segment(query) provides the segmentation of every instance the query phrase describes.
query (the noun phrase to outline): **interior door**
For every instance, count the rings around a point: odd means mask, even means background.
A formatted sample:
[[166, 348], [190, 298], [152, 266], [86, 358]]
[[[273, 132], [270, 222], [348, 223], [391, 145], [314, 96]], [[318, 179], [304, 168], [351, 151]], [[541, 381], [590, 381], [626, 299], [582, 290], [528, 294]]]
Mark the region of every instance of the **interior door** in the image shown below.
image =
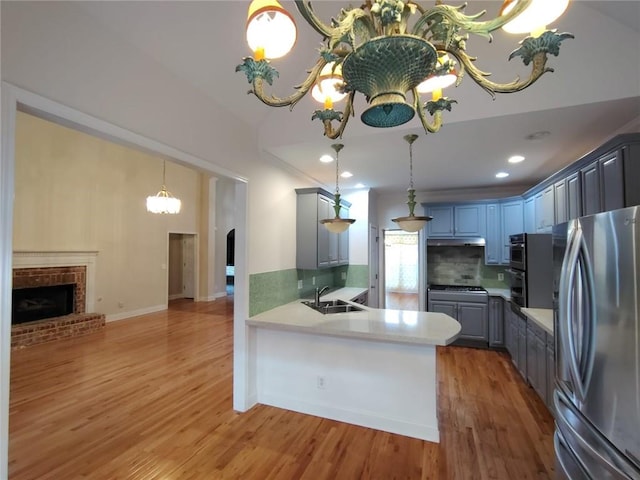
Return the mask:
[[369, 245], [369, 285], [368, 306], [378, 309], [379, 301], [379, 247], [378, 227], [370, 224]]
[[195, 297], [195, 235], [184, 234], [182, 239], [183, 255], [183, 272], [182, 270], [183, 278], [183, 297], [194, 299]]

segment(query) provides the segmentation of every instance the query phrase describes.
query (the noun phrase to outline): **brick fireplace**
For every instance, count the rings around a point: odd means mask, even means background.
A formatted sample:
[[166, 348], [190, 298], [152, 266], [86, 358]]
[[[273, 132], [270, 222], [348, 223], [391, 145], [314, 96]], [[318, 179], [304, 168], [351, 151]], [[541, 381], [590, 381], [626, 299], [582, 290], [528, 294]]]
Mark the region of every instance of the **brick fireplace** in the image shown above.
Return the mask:
[[100, 330], [105, 324], [105, 315], [93, 313], [94, 303], [94, 284], [96, 252], [14, 252], [13, 261], [13, 289], [19, 289], [65, 285], [73, 285], [73, 310], [71, 314], [12, 325], [11, 344], [12, 348], [16, 348], [89, 333]]

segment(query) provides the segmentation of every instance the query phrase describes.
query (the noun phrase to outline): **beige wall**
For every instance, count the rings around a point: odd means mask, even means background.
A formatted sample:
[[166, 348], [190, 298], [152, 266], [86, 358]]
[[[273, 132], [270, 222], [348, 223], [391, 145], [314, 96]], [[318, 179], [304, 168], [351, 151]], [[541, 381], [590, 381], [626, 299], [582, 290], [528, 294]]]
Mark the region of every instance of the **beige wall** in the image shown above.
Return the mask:
[[182, 212], [177, 215], [154, 215], [145, 211], [145, 198], [158, 192], [162, 182], [162, 162], [160, 158], [125, 147], [19, 112], [17, 117], [16, 138], [15, 195], [13, 241], [15, 250], [52, 251], [63, 250], [98, 250], [96, 270], [96, 310], [102, 313], [116, 315], [156, 308], [165, 304], [167, 297], [168, 231], [197, 233], [200, 223], [201, 173], [170, 162], [166, 163], [166, 180], [169, 191], [182, 200]]

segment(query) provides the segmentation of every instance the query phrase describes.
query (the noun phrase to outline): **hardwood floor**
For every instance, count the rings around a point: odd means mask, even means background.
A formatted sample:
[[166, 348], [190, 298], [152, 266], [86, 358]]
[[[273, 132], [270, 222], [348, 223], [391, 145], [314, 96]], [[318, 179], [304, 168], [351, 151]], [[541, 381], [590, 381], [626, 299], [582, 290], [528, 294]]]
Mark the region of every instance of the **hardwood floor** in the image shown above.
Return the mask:
[[102, 333], [12, 351], [9, 464], [10, 480], [132, 479], [193, 480], [208, 479], [454, 479], [553, 479], [553, 419], [530, 387], [525, 385], [504, 353], [456, 347], [438, 348], [440, 445], [260, 405], [243, 414], [232, 411], [232, 303], [227, 298], [208, 303], [174, 302], [168, 311], [107, 324]]
[[419, 305], [419, 298], [418, 293], [406, 293], [390, 292], [386, 292], [385, 297], [385, 308], [392, 309], [398, 309], [416, 311], [420, 310]]

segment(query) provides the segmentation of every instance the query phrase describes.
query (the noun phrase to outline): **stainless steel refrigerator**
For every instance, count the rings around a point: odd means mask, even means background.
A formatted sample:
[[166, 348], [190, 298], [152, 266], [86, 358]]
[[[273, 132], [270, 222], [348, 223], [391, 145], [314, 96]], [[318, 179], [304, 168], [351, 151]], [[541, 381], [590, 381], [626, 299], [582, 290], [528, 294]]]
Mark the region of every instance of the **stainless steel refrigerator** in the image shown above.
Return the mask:
[[556, 385], [554, 393], [556, 428], [554, 440], [558, 478], [575, 480], [640, 479], [640, 207], [632, 207], [580, 218], [553, 228], [554, 278], [554, 315], [556, 363]]

